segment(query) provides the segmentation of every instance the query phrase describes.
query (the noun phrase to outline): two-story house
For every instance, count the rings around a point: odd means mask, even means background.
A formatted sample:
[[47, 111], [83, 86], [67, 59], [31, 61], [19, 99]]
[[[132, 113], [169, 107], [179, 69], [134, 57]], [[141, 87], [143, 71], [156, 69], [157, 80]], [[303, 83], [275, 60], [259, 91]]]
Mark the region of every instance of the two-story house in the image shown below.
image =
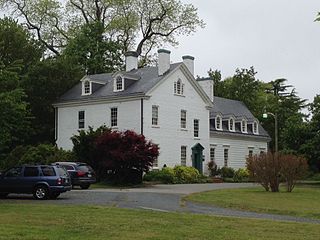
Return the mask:
[[170, 51], [162, 49], [158, 51], [158, 66], [138, 68], [138, 55], [134, 52], [127, 52], [126, 57], [126, 70], [119, 72], [84, 76], [77, 85], [68, 91], [54, 104], [56, 117], [56, 142], [58, 146], [68, 150], [73, 148], [70, 138], [80, 130], [86, 129], [90, 126], [96, 128], [102, 125], [108, 126], [115, 130], [125, 130], [129, 129], [145, 135], [160, 147], [160, 155], [153, 168], [161, 167], [165, 164], [169, 166], [181, 165], [194, 166], [201, 172], [206, 172], [206, 165], [208, 161], [213, 160], [220, 166], [228, 166], [236, 168], [245, 167], [245, 158], [250, 154], [266, 151], [269, 137], [258, 122], [241, 102], [220, 98], [215, 98], [213, 92], [213, 81], [209, 79], [194, 79], [194, 58], [190, 56], [184, 56], [182, 62], [170, 64]]

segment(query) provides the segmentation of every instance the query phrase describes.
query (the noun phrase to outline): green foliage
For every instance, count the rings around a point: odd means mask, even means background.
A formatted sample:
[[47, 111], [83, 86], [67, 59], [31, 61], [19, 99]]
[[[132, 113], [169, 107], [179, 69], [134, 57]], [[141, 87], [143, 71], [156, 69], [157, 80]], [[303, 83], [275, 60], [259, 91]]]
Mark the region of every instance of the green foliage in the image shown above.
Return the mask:
[[207, 178], [201, 176], [197, 169], [193, 168], [194, 167], [180, 166], [175, 166], [174, 168], [166, 167], [165, 167], [158, 171], [156, 170], [151, 171], [146, 174], [145, 173], [144, 180], [147, 181], [156, 181], [167, 184], [182, 184], [193, 183], [206, 182]]
[[187, 183], [197, 183], [200, 176], [200, 174], [198, 170], [192, 167], [184, 166], [175, 166], [173, 169], [176, 180], [176, 183], [182, 184]]
[[249, 172], [246, 168], [242, 169], [244, 168], [240, 168], [234, 172], [234, 174], [233, 178], [234, 182], [247, 182], [249, 179]]
[[17, 165], [38, 163], [41, 164], [48, 164], [59, 161], [74, 161], [75, 157], [71, 151], [67, 151], [60, 149], [53, 145], [47, 144], [42, 144], [35, 146], [18, 146], [12, 150], [5, 160], [1, 162], [0, 167], [2, 169], [6, 169]]
[[220, 170], [221, 173], [221, 177], [224, 178], [233, 178], [235, 171], [233, 168], [229, 167], [222, 167]]

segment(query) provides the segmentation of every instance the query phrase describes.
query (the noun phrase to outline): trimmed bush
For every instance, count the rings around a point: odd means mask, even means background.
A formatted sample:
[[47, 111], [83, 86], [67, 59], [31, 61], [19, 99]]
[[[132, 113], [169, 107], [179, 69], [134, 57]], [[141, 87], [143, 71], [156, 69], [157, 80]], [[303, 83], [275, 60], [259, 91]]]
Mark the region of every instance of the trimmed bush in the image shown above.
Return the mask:
[[151, 171], [145, 174], [143, 178], [144, 181], [153, 181], [160, 182], [166, 184], [172, 184], [176, 182], [175, 180], [175, 176], [173, 168], [165, 167], [166, 168], [162, 168], [160, 171], [156, 170]]
[[239, 168], [239, 169], [235, 171], [233, 178], [234, 182], [245, 182], [249, 180], [249, 171], [246, 169]]
[[174, 170], [174, 174], [176, 179], [176, 183], [196, 183], [199, 181], [200, 175], [199, 171], [196, 169], [192, 167], [182, 166], [175, 166], [173, 170]]
[[234, 176], [235, 170], [233, 168], [229, 167], [223, 167], [220, 169], [221, 175], [221, 177], [224, 178], [233, 178]]

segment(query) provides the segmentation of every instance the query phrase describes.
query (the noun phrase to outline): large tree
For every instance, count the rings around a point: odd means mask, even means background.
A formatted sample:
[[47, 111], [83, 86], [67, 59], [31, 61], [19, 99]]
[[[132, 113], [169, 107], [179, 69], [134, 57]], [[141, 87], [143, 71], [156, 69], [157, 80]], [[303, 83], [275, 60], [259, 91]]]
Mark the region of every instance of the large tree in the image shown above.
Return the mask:
[[2, 0], [2, 5], [12, 9], [14, 13], [22, 18], [29, 29], [35, 32], [40, 42], [52, 53], [59, 55], [61, 51], [74, 36], [80, 26], [93, 23], [99, 23], [103, 26], [105, 35], [110, 39], [117, 42], [121, 42], [121, 48], [123, 52], [135, 49], [139, 55], [147, 56], [152, 48], [167, 43], [175, 45], [177, 42], [176, 38], [180, 35], [188, 35], [196, 31], [197, 26], [203, 27], [205, 23], [197, 16], [197, 10], [192, 4], [184, 4], [179, 0], [68, 0], [64, 1], [54, 0]]

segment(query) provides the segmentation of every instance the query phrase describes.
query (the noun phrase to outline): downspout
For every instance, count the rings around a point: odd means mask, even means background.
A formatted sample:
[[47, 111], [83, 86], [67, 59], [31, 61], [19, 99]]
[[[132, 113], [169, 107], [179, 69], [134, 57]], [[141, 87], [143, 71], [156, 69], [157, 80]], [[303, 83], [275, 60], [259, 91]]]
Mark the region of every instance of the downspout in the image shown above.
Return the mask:
[[141, 104], [140, 108], [142, 109], [140, 109], [141, 117], [140, 115], [141, 127], [140, 125], [141, 129], [140, 132], [142, 136], [143, 134], [143, 110], [144, 112], [143, 98], [141, 98]]

